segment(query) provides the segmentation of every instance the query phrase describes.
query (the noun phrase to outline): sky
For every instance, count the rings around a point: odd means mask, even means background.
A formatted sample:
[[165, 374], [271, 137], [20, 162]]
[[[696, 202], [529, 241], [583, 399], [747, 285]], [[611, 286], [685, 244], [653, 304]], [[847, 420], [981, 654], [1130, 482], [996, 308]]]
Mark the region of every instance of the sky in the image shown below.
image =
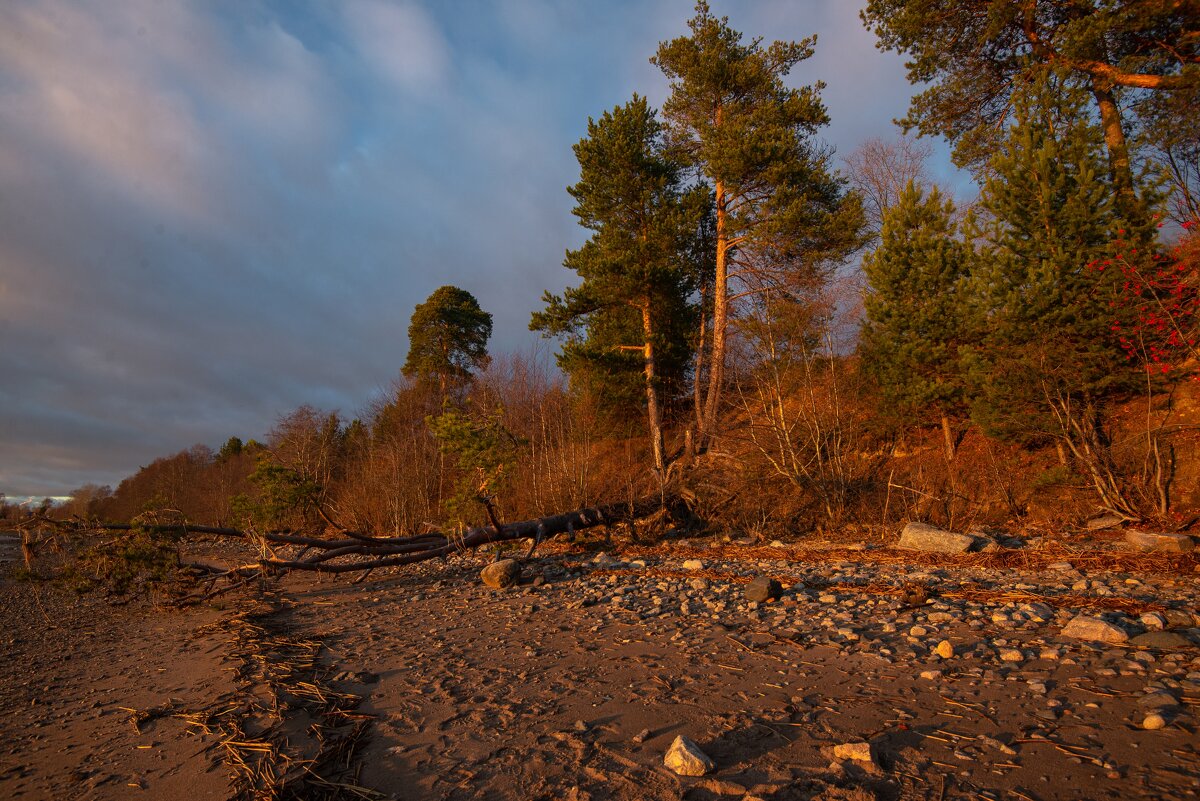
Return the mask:
[[[306, 404], [355, 416], [396, 379], [407, 352], [407, 325], [414, 306], [443, 284], [465, 287], [494, 316], [493, 353], [526, 350], [538, 340], [527, 326], [544, 290], [561, 291], [572, 276], [561, 265], [564, 251], [584, 241], [565, 188], [579, 178], [571, 147], [585, 134], [587, 121], [640, 92], [658, 107], [668, 94], [666, 79], [648, 60], [660, 41], [686, 34], [691, 0], [427, 0], [121, 0], [7, 0], [0, 5], [0, 491], [9, 497], [63, 495], [86, 483], [115, 484], [142, 465], [200, 442], [216, 448], [230, 436], [262, 438], [281, 414]], [[911, 95], [900, 56], [878, 51], [848, 0], [714, 0], [712, 9], [749, 37], [796, 40], [817, 33], [816, 54], [793, 69], [789, 84], [827, 83], [823, 95], [832, 120], [821, 136], [843, 156], [869, 137], [893, 138]], [[933, 171], [944, 181], [963, 183], [937, 143]]]

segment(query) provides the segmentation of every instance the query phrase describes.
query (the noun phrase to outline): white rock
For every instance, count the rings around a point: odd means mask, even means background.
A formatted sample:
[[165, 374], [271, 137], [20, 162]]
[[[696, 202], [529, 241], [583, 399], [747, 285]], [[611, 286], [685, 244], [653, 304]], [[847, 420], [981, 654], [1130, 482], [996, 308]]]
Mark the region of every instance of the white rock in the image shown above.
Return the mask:
[[1021, 651], [1015, 648], [1007, 648], [1001, 650], [999, 655], [1001, 660], [1005, 662], [1019, 662], [1023, 661], [1024, 657]]
[[674, 740], [664, 756], [664, 765], [679, 775], [690, 776], [702, 776], [715, 769], [715, 763], [691, 739], [681, 735]]
[[704, 565], [703, 561], [696, 559], [691, 559], [683, 562], [682, 568], [686, 570], [700, 570], [704, 569]]

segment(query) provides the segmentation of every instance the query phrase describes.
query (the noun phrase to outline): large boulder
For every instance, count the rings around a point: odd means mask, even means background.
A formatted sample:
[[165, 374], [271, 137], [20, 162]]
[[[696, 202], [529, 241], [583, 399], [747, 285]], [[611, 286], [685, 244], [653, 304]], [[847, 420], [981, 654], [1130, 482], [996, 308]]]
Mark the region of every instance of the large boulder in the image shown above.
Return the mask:
[[1086, 615], [1077, 615], [1062, 630], [1062, 635], [1070, 638], [1115, 644], [1124, 643], [1129, 640], [1129, 634], [1123, 629], [1100, 618]]
[[971, 535], [951, 532], [923, 523], [911, 522], [903, 529], [898, 547], [921, 551], [954, 554], [964, 553], [975, 547], [979, 540]]
[[782, 595], [782, 585], [776, 580], [763, 575], [752, 580], [746, 587], [745, 596], [749, 601], [762, 602], [779, 599]]
[[715, 769], [715, 763], [691, 739], [681, 735], [674, 740], [664, 756], [664, 765], [679, 775], [688, 776], [702, 776]]
[[508, 588], [516, 584], [520, 576], [520, 567], [517, 561], [513, 559], [501, 559], [486, 566], [481, 572], [481, 578], [484, 584], [495, 589], [503, 589]]
[[1129, 529], [1126, 533], [1126, 542], [1136, 550], [1144, 552], [1160, 552], [1183, 553], [1194, 551], [1195, 545], [1193, 540], [1188, 534], [1151, 532], [1135, 529]]

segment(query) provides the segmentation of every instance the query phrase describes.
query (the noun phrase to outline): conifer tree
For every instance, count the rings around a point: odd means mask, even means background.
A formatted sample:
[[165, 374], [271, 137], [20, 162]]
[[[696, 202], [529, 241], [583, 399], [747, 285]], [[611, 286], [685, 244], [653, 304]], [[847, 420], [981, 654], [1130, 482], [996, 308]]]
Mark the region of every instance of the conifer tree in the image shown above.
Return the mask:
[[[981, 243], [972, 273], [971, 292], [977, 304], [973, 318], [975, 344], [964, 352], [964, 362], [972, 387], [972, 417], [990, 434], [1026, 442], [1049, 437], [1071, 451], [1090, 472], [1107, 507], [1125, 514], [1107, 449], [1101, 409], [1106, 400], [1126, 390], [1134, 376], [1112, 331], [1121, 279], [1117, 270], [1103, 268], [1118, 240], [1147, 247], [1154, 236], [1147, 227], [1122, 220], [1103, 159], [1099, 134], [1080, 110], [1080, 97], [1044, 76], [1014, 97], [1014, 123], [989, 165], [994, 175], [985, 184], [980, 204], [989, 219], [972, 227]], [[1134, 216], [1143, 221], [1151, 216], [1142, 211]]]
[[489, 360], [487, 344], [492, 332], [492, 316], [483, 310], [471, 292], [452, 286], [443, 286], [432, 293], [426, 301], [416, 306], [409, 325], [410, 349], [401, 373], [420, 382], [436, 382], [444, 397], [452, 385], [469, 378], [473, 370], [486, 366]]
[[970, 248], [957, 235], [952, 201], [944, 199], [936, 186], [926, 194], [910, 181], [901, 193], [895, 206], [885, 212], [880, 245], [864, 259], [863, 266], [870, 288], [865, 298], [866, 317], [859, 346], [864, 368], [879, 384], [882, 406], [891, 413], [921, 420], [937, 419], [942, 426], [948, 458], [953, 456], [954, 444], [950, 418], [963, 408], [963, 384], [957, 365], [957, 349], [962, 341], [964, 327], [961, 286], [970, 264]]
[[724, 384], [728, 329], [734, 302], [744, 294], [811, 281], [825, 263], [842, 258], [861, 243], [862, 211], [857, 197], [843, 195], [843, 181], [830, 170], [827, 151], [811, 140], [816, 131], [829, 121], [819, 95], [821, 83], [799, 89], [787, 87], [783, 80], [794, 66], [814, 53], [815, 36], [799, 42], [778, 41], [764, 47], [758, 39], [744, 44], [741, 34], [729, 27], [727, 18], [713, 17], [707, 3], [701, 0], [689, 24], [691, 35], [661, 43], [653, 61], [671, 81], [671, 93], [663, 108], [673, 147], [710, 182], [715, 206], [714, 278], [712, 284], [707, 363], [707, 388], [697, 424], [700, 450], [715, 429]]
[[558, 296], [545, 294], [546, 310], [534, 314], [530, 327], [552, 335], [569, 334], [559, 362], [574, 379], [582, 375], [611, 380], [618, 392], [629, 387], [628, 354], [639, 356], [655, 467], [661, 477], [666, 469], [661, 391], [666, 377], [670, 388], [678, 385], [686, 368], [686, 332], [695, 315], [690, 298], [699, 280], [700, 267], [690, 256], [690, 243], [697, 232], [704, 209], [705, 190], [684, 191], [679, 166], [663, 155], [663, 128], [644, 98], [636, 96], [628, 103], [603, 114], [599, 120], [589, 120], [587, 136], [573, 147], [581, 169], [580, 181], [568, 190], [576, 201], [575, 216], [594, 234], [581, 248], [568, 252], [563, 265], [577, 273], [582, 283]]

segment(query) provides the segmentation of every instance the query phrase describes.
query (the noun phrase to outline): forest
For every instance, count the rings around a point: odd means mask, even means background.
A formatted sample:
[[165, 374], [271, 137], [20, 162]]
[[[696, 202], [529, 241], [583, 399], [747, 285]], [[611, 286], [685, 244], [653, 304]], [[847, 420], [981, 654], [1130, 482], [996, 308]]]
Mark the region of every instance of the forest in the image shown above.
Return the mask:
[[[1123, 3], [1082, 15], [1072, 3], [1007, 4], [959, 3], [943, 15], [897, 0], [872, 0], [861, 15], [882, 48], [905, 55], [916, 94], [900, 135], [840, 155], [820, 135], [829, 119], [817, 84], [792, 88], [788, 72], [814, 53], [815, 41], [749, 41], [701, 1], [686, 36], [663, 42], [651, 59], [669, 81], [670, 94], [660, 110], [639, 95], [588, 120], [586, 136], [575, 145], [580, 180], [568, 189], [587, 242], [566, 253], [561, 288], [549, 288], [529, 321], [547, 345], [524, 353], [489, 353], [492, 317], [467, 290], [445, 285], [412, 311], [409, 356], [390, 391], [354, 413], [303, 407], [282, 414], [266, 435], [192, 447], [146, 465], [115, 487], [83, 485], [56, 512], [85, 520], [127, 521], [149, 511], [171, 510], [191, 523], [268, 530], [347, 529], [401, 535], [529, 518], [656, 495], [683, 496], [705, 525], [762, 539], [915, 519], [958, 528], [1026, 520], [1081, 521], [1101, 513], [1179, 527], [1200, 507], [1198, 332], [1200, 325], [1200, 96], [1196, 18], [1185, 3]], [[974, 175], [979, 195], [958, 201], [929, 178], [927, 136], [951, 141], [956, 164]]]

